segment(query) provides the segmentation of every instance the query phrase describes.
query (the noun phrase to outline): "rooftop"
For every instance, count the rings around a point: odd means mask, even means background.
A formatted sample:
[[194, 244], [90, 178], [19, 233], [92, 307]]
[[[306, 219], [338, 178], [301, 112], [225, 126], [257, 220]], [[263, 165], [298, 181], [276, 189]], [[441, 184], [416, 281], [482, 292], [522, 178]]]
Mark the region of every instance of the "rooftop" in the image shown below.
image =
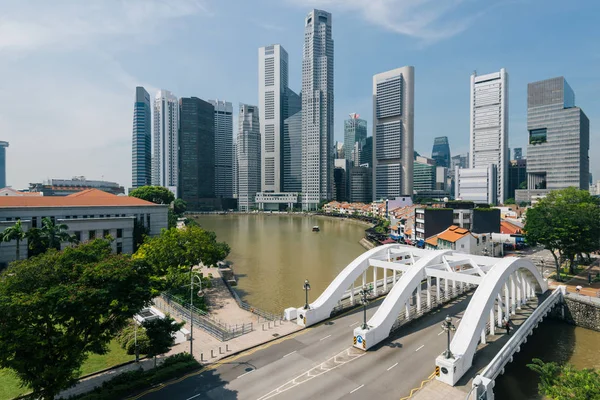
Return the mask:
[[470, 231], [466, 229], [453, 225], [449, 227], [449, 228], [437, 235], [437, 238], [453, 243], [466, 236], [470, 234]]
[[99, 206], [157, 206], [154, 203], [133, 197], [125, 196], [119, 196], [96, 189], [88, 189], [64, 197], [46, 196], [0, 196], [0, 208], [33, 207], [76, 207]]

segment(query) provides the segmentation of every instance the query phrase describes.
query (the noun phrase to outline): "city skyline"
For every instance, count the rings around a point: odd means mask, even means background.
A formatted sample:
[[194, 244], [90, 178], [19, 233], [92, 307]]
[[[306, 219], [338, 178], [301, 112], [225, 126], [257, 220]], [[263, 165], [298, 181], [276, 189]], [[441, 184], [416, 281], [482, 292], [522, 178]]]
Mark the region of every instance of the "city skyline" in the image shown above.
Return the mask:
[[[130, 188], [131, 142], [131, 90], [142, 85], [152, 94], [164, 86], [179, 96], [198, 96], [202, 98], [226, 98], [234, 103], [241, 101], [257, 104], [255, 68], [239, 69], [240, 62], [256, 66], [256, 49], [268, 43], [281, 43], [290, 53], [290, 87], [299, 87], [301, 54], [302, 17], [313, 5], [331, 12], [336, 20], [334, 40], [338, 40], [336, 71], [335, 139], [342, 140], [344, 117], [353, 110], [371, 122], [370, 78], [375, 72], [410, 63], [419, 69], [415, 107], [415, 149], [428, 156], [431, 141], [443, 131], [452, 143], [452, 154], [465, 154], [468, 148], [467, 130], [468, 94], [465, 82], [472, 70], [493, 71], [503, 66], [511, 72], [509, 117], [510, 147], [526, 147], [526, 99], [527, 83], [564, 75], [577, 90], [578, 102], [590, 118], [590, 151], [599, 142], [600, 131], [594, 122], [600, 117], [600, 101], [595, 95], [600, 79], [591, 71], [598, 62], [598, 45], [591, 40], [598, 3], [586, 2], [575, 8], [557, 1], [545, 2], [541, 8], [538, 1], [492, 6], [474, 4], [470, 12], [461, 7], [444, 10], [428, 4], [435, 12], [433, 22], [424, 21], [425, 9], [410, 9], [412, 15], [423, 23], [406, 27], [406, 10], [387, 4], [382, 12], [398, 18], [376, 18], [363, 13], [366, 6], [318, 1], [302, 4], [283, 3], [250, 6], [241, 2], [235, 7], [186, 1], [166, 9], [157, 2], [148, 0], [144, 14], [140, 3], [134, 2], [124, 11], [121, 4], [108, 1], [98, 7], [87, 30], [72, 30], [73, 22], [90, 14], [88, 9], [65, 2], [51, 7], [42, 3], [7, 4], [5, 16], [10, 25], [5, 25], [0, 46], [6, 56], [0, 72], [14, 78], [1, 83], [0, 90], [11, 95], [1, 100], [4, 113], [0, 119], [0, 129], [12, 146], [7, 161], [7, 184], [23, 189], [31, 182], [54, 176], [83, 175], [117, 181]], [[221, 34], [225, 44], [235, 44], [235, 52], [211, 54], [211, 64], [200, 63], [200, 70], [191, 71], [189, 64], [215, 50], [216, 43], [196, 43], [187, 45], [181, 38], [206, 32]], [[64, 157], [41, 170], [40, 158], [47, 149], [48, 137], [67, 144]], [[26, 118], [25, 101], [15, 101], [15, 97], [35, 89], [37, 94], [31, 105], [36, 108], [41, 120]], [[564, 56], [547, 64], [550, 49], [535, 44], [550, 40]], [[227, 32], [234, 25], [245, 29], [246, 44], [240, 47], [237, 36]], [[266, 10], [274, 13], [276, 23], [268, 25], [258, 16]], [[558, 22], [575, 17], [579, 22], [576, 30], [568, 29]], [[169, 66], [152, 58], [161, 51], [169, 55]], [[600, 177], [600, 164], [592, 158], [591, 173]], [[364, 53], [360, 63], [346, 61], [355, 58], [357, 45]], [[391, 45], [403, 49], [401, 61], [395, 52], [384, 51]], [[528, 19], [533, 12], [548, 23], [541, 25]], [[151, 29], [159, 24], [166, 29], [160, 36]], [[503, 33], [507, 19], [515, 29]], [[74, 105], [76, 112], [64, 106], [67, 101]], [[107, 151], [113, 157], [109, 163], [104, 160]], [[32, 160], [26, 165], [18, 165], [23, 158]], [[448, 25], [456, 24], [454, 29], [437, 29]], [[463, 20], [464, 14], [479, 17]], [[58, 98], [63, 101], [42, 101], [48, 98]], [[495, 46], [478, 46], [491, 41]], [[234, 109], [234, 132], [237, 119]], [[24, 29], [26, 23], [34, 29]]]

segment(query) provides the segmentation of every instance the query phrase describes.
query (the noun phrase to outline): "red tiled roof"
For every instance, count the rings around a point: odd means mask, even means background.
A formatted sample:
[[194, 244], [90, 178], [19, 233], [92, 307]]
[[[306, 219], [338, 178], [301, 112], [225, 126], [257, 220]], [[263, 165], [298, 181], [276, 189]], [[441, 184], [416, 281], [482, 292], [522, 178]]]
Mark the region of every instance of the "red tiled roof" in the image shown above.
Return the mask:
[[467, 235], [471, 234], [469, 231], [463, 228], [460, 228], [452, 224], [448, 229], [437, 235], [437, 238], [453, 243]]
[[437, 247], [438, 240], [438, 236], [436, 235], [425, 240], [425, 243], [429, 244], [433, 246]]
[[522, 229], [519, 227], [507, 221], [501, 221], [501, 226], [500, 230], [502, 234], [518, 234], [522, 233]]
[[155, 204], [138, 198], [126, 196], [119, 196], [96, 189], [88, 189], [86, 190], [65, 196], [0, 196], [0, 208], [17, 207], [73, 207], [96, 206], [154, 206]]

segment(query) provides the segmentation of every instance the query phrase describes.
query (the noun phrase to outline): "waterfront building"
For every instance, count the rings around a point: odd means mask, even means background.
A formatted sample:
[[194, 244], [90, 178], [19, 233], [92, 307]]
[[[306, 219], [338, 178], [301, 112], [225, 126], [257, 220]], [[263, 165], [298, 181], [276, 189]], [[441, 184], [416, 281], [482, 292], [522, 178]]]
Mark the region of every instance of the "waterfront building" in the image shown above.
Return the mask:
[[350, 188], [348, 197], [350, 202], [370, 203], [372, 200], [372, 172], [370, 167], [365, 165], [363, 166], [357, 166], [350, 168], [349, 179], [350, 183], [349, 186]]
[[261, 137], [259, 123], [259, 109], [255, 106], [244, 104], [240, 104], [239, 109], [239, 130], [236, 143], [238, 166], [238, 207], [239, 211], [248, 212], [255, 208], [255, 198], [261, 187]]
[[373, 113], [374, 117], [373, 126], [373, 185], [374, 199], [390, 199], [403, 195], [411, 196], [413, 192], [414, 133], [414, 67], [408, 66], [377, 74], [373, 76]]
[[[367, 121], [359, 118], [359, 114], [355, 113], [348, 114], [350, 118], [344, 121], [344, 157], [356, 167], [360, 163], [356, 163], [352, 156], [352, 152], [354, 151], [356, 142], [360, 144], [367, 136]], [[338, 158], [341, 158], [338, 154]]]
[[504, 200], [507, 192], [508, 150], [508, 77], [507, 71], [503, 68], [498, 72], [478, 76], [475, 71], [471, 76], [470, 83], [471, 87], [470, 102], [471, 106], [470, 115], [470, 168], [486, 168], [490, 165], [495, 165], [497, 182], [495, 186], [497, 191], [496, 197], [501, 204]]
[[297, 193], [302, 191], [302, 111], [298, 111], [293, 115], [287, 118], [284, 122], [284, 165], [283, 172], [284, 176], [283, 189], [286, 192], [293, 192]]
[[152, 151], [151, 142], [152, 138], [151, 131], [151, 107], [150, 96], [146, 90], [142, 87], [136, 87], [136, 92], [134, 106], [133, 121], [132, 144], [132, 187], [135, 188], [152, 184]]
[[179, 188], [178, 197], [186, 201], [188, 210], [193, 211], [207, 211], [214, 209], [215, 199], [215, 130], [216, 126], [214, 118], [215, 114], [215, 109], [213, 105], [196, 97], [180, 98], [180, 128], [179, 141], [180, 145]]
[[272, 211], [287, 210], [292, 211], [295, 205], [299, 203], [299, 193], [288, 192], [282, 193], [264, 192], [256, 193], [255, 200], [256, 206], [258, 209], [263, 211], [268, 210]]
[[528, 84], [528, 123], [529, 140], [527, 150], [527, 191], [517, 191], [516, 196], [519, 201], [531, 201], [532, 196], [542, 196], [551, 190], [560, 189], [572, 186], [580, 189], [587, 190], [589, 186], [589, 121], [583, 110], [575, 105], [575, 94], [563, 76]]
[[518, 190], [522, 184], [526, 184], [527, 180], [527, 159], [517, 159], [515, 160], [511, 160], [509, 164], [509, 178], [507, 198], [511, 198], [514, 199], [516, 190]]
[[488, 204], [497, 204], [497, 173], [495, 164], [490, 164], [486, 167], [474, 168], [456, 168], [455, 173], [455, 199], [460, 200], [471, 201], [475, 203]]
[[[162, 229], [167, 227], [167, 216], [169, 205], [159, 205], [133, 197], [119, 196], [96, 189], [89, 189], [63, 197], [45, 196], [0, 196], [0, 230], [4, 231], [20, 219], [24, 231], [42, 226], [42, 218], [47, 217], [57, 224], [64, 224], [68, 226], [67, 232], [81, 241], [85, 241], [110, 235], [114, 239], [111, 245], [114, 253], [132, 253], [134, 249], [134, 221], [146, 228], [149, 236], [159, 235]], [[16, 240], [0, 245], [0, 269], [16, 259]], [[27, 241], [20, 241], [20, 258], [27, 258]], [[63, 243], [62, 248], [66, 247], [69, 243]]]
[[431, 157], [435, 162], [437, 166], [449, 168], [451, 167], [451, 154], [448, 139], [445, 135], [441, 137], [435, 137]]
[[219, 198], [233, 198], [233, 159], [232, 155], [233, 139], [233, 110], [232, 103], [220, 100], [208, 100], [208, 103], [212, 104], [214, 108], [214, 190], [215, 196]]
[[40, 193], [44, 196], [66, 196], [89, 189], [96, 189], [116, 195], [124, 194], [125, 190], [124, 187], [115, 182], [100, 180], [89, 180], [84, 176], [76, 176], [71, 179], [51, 179], [45, 180], [41, 183], [29, 183], [29, 192], [34, 193]]
[[167, 187], [177, 194], [178, 176], [178, 167], [179, 163], [178, 159], [179, 151], [178, 135], [179, 121], [179, 106], [177, 97], [167, 90], [159, 90], [155, 96], [153, 110], [153, 120], [154, 124], [153, 131], [154, 136], [153, 145], [153, 160], [152, 185]]
[[333, 193], [333, 174], [334, 164], [332, 151], [333, 147], [334, 109], [334, 43], [332, 37], [332, 18], [330, 13], [314, 9], [305, 17], [305, 29], [303, 53], [302, 84], [302, 196], [303, 210], [315, 210], [321, 200], [331, 199]]
[[518, 147], [519, 148], [514, 148], [513, 151], [514, 154], [512, 159], [516, 160], [520, 160], [523, 158], [522, 153], [522, 148]]

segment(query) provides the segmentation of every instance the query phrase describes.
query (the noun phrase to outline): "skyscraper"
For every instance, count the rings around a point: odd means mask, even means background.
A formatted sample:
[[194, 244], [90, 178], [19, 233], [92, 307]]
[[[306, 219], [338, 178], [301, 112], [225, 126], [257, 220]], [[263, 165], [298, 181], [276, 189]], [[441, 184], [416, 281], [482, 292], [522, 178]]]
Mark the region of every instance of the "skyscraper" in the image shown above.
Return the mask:
[[152, 159], [151, 134], [151, 108], [150, 97], [147, 91], [142, 87], [136, 87], [136, 93], [134, 105], [132, 141], [132, 187], [135, 188], [152, 184], [152, 167], [151, 163]]
[[413, 192], [414, 133], [414, 67], [410, 66], [400, 68], [378, 74], [373, 76], [373, 147], [374, 151], [373, 162], [373, 191], [375, 199], [391, 199], [403, 195], [412, 196]]
[[443, 167], [450, 168], [451, 164], [451, 154], [448, 139], [445, 135], [441, 137], [435, 137], [433, 146], [431, 158], [435, 161], [436, 165]]
[[177, 98], [171, 92], [164, 90], [159, 90], [156, 95], [154, 101], [154, 111], [153, 115], [154, 121], [154, 140], [153, 145], [154, 147], [152, 181], [153, 185], [161, 186], [170, 188], [177, 194], [178, 176], [178, 157], [179, 147], [178, 140], [179, 106]]
[[179, 99], [180, 111], [180, 121], [179, 142], [180, 146], [179, 167], [180, 174], [179, 183], [179, 197], [186, 201], [189, 211], [200, 211], [211, 206], [205, 207], [205, 199], [215, 198], [215, 156], [214, 147], [215, 137], [214, 108], [212, 104], [195, 97], [183, 98]]
[[219, 100], [208, 100], [208, 102], [214, 106], [214, 141], [215, 179], [214, 188], [216, 197], [225, 198], [233, 198], [233, 184], [232, 180], [233, 176], [232, 166], [233, 160], [232, 154], [233, 140], [233, 112], [232, 103]]
[[239, 130], [236, 143], [238, 166], [238, 210], [247, 212], [251, 210], [255, 207], [255, 199], [256, 193], [260, 191], [261, 179], [261, 137], [259, 123], [259, 113], [257, 107], [240, 103], [239, 116]]
[[286, 192], [296, 192], [298, 193], [302, 191], [302, 111], [300, 111], [287, 118], [284, 122], [284, 179], [283, 190]]
[[353, 162], [352, 157], [352, 152], [355, 146], [355, 142], [362, 142], [367, 136], [367, 124], [366, 120], [358, 118], [360, 114], [352, 113], [349, 114], [350, 118], [344, 121], [344, 147], [345, 157], [348, 161]]
[[504, 203], [508, 182], [507, 172], [508, 166], [508, 74], [503, 67], [499, 72], [478, 76], [476, 72], [471, 75], [470, 114], [470, 168], [484, 168], [492, 164], [496, 165], [496, 177], [498, 181], [495, 186], [498, 192], [496, 197], [500, 203]]
[[9, 142], [5, 141], [0, 141], [0, 188], [2, 188], [6, 187], [6, 148], [9, 147]]
[[514, 148], [513, 150], [514, 154], [513, 159], [516, 160], [521, 160], [522, 158], [522, 148], [518, 147], [520, 148]]
[[367, 164], [372, 168], [373, 162], [373, 136], [369, 136], [361, 141], [360, 150], [360, 165]]
[[233, 148], [232, 154], [233, 166], [233, 198], [237, 198], [238, 196], [238, 173], [237, 152], [237, 137], [236, 140], [234, 140], [232, 148]]
[[589, 186], [589, 120], [583, 111], [575, 105], [575, 94], [563, 77], [559, 77], [528, 84], [528, 120], [529, 142], [527, 149], [527, 167], [528, 189], [559, 189], [572, 186], [582, 189], [587, 190]]
[[334, 164], [333, 160], [334, 90], [334, 43], [332, 37], [332, 18], [330, 13], [314, 9], [305, 17], [305, 29], [303, 53], [302, 86], [302, 196], [303, 209], [308, 210], [317, 208], [319, 201], [333, 197], [333, 174]]
[[372, 200], [372, 190], [371, 186], [372, 176], [371, 168], [363, 166], [359, 167], [355, 166], [350, 169], [349, 187], [350, 186], [348, 197], [350, 202], [357, 202], [370, 203]]
[[458, 155], [451, 157], [451, 166], [452, 174], [454, 174], [455, 167], [457, 166], [461, 168], [468, 168], [469, 166], [469, 153], [466, 154]]

